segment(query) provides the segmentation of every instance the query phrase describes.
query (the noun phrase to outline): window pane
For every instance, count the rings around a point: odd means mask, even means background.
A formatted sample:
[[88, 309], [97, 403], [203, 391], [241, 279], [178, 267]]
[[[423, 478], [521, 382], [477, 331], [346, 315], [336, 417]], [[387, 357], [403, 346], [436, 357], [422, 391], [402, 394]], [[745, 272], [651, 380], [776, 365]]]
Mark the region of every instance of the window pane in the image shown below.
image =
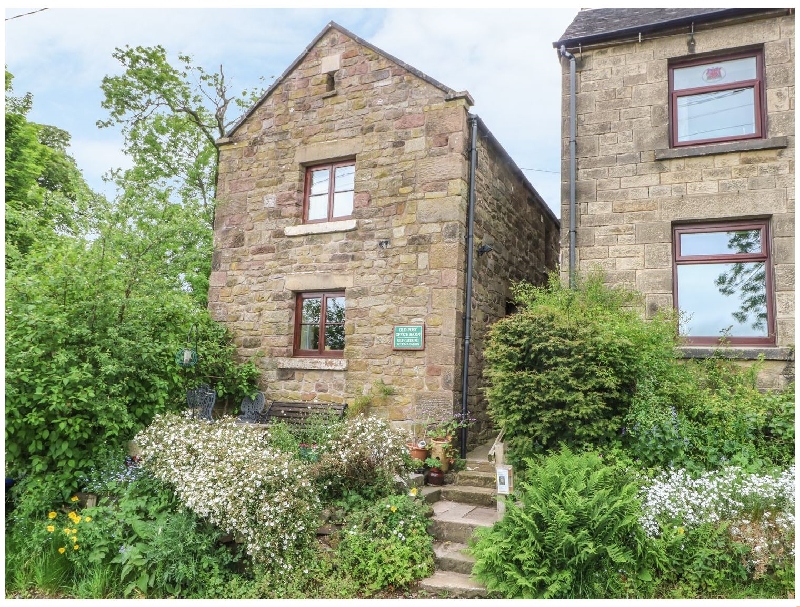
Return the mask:
[[308, 298], [304, 300], [303, 298], [301, 323], [306, 324], [320, 324], [321, 298]]
[[679, 142], [748, 135], [756, 133], [754, 88], [743, 88], [679, 97], [677, 99], [678, 137]]
[[319, 326], [315, 325], [301, 325], [299, 349], [304, 350], [319, 350]]
[[325, 338], [325, 351], [338, 350], [344, 350], [344, 324], [334, 324], [332, 325], [326, 325]]
[[350, 191], [354, 190], [354, 167], [352, 164], [351, 166], [339, 167], [335, 169], [335, 192]]
[[323, 195], [313, 196], [309, 196], [308, 209], [308, 220], [310, 221], [323, 219], [327, 219], [328, 194]]
[[757, 68], [756, 57], [745, 58], [682, 68], [673, 69], [674, 79], [673, 84], [674, 90], [681, 90], [701, 87], [722, 85], [749, 80], [755, 80], [757, 76]]
[[333, 217], [344, 217], [352, 215], [353, 209], [353, 191], [348, 192], [334, 193], [333, 212]]
[[310, 194], [312, 195], [327, 194], [329, 190], [329, 183], [330, 173], [329, 169], [318, 170], [312, 171], [311, 180], [311, 187]]
[[709, 232], [697, 233], [680, 233], [680, 256], [736, 254], [761, 253], [761, 230], [753, 230]]
[[765, 262], [747, 262], [743, 263], [685, 265], [677, 266], [679, 309], [689, 317], [682, 322], [681, 333], [686, 336], [701, 337], [721, 337], [724, 332], [733, 337], [767, 337], [766, 266]]
[[326, 301], [326, 323], [343, 323], [345, 319], [345, 297], [328, 297]]

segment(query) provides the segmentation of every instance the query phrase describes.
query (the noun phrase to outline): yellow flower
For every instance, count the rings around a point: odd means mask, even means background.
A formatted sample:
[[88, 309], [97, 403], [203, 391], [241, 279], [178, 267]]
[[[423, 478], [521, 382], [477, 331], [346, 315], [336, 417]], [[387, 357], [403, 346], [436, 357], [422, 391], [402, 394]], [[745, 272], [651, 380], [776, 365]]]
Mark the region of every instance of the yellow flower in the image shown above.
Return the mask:
[[92, 518], [90, 516], [86, 516], [85, 518], [85, 522], [91, 522]]
[[53, 519], [57, 517], [57, 513], [55, 511], [51, 511], [50, 513], [49, 511], [48, 517], [49, 519]]
[[397, 511], [397, 507], [395, 506], [391, 506], [391, 510], [392, 512], [396, 512]]
[[73, 522], [76, 524], [80, 523], [83, 517], [78, 515], [77, 515], [73, 518]]
[[677, 530], [678, 534], [684, 534], [685, 531], [684, 528], [680, 527]]
[[76, 502], [80, 500], [79, 499], [77, 496], [73, 496], [71, 499], [72, 502]]
[[72, 536], [71, 539], [73, 542], [77, 542], [77, 536]]
[[77, 551], [79, 549], [79, 545], [75, 544], [73, 548], [73, 549]]
[[47, 531], [51, 533], [54, 532], [55, 528], [53, 525], [48, 525], [47, 527]]
[[70, 533], [74, 535], [75, 534], [77, 533], [77, 529], [75, 529], [73, 528]]
[[418, 491], [417, 487], [413, 487], [409, 492], [409, 495], [413, 497], [416, 497], [418, 493]]
[[62, 547], [58, 549], [58, 551], [60, 554], [64, 554], [65, 550], [65, 547]]
[[63, 531], [66, 535], [70, 535], [72, 532], [70, 528], [64, 528]]

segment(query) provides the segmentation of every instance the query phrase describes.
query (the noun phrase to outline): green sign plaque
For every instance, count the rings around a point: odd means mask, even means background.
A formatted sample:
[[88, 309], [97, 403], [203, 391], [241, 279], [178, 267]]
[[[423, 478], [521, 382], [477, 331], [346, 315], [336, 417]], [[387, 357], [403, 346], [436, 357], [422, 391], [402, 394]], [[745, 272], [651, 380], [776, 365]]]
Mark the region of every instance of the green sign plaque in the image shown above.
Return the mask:
[[425, 325], [395, 325], [393, 332], [393, 350], [424, 350]]

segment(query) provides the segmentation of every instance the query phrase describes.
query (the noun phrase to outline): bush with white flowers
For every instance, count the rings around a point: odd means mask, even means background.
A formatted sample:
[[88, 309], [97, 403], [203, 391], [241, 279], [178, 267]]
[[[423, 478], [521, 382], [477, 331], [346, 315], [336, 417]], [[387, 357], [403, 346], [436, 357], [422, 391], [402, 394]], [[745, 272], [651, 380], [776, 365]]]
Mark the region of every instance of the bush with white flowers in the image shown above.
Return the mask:
[[254, 560], [274, 569], [290, 570], [298, 564], [314, 538], [319, 521], [320, 503], [309, 474], [308, 466], [294, 459], [293, 454], [279, 451], [269, 447], [268, 431], [248, 424], [237, 424], [232, 417], [211, 423], [170, 414], [156, 417], [150, 426], [138, 434], [135, 440], [142, 450], [143, 464], [158, 478], [174, 486], [176, 494], [186, 506], [218, 527], [243, 539], [247, 550]]

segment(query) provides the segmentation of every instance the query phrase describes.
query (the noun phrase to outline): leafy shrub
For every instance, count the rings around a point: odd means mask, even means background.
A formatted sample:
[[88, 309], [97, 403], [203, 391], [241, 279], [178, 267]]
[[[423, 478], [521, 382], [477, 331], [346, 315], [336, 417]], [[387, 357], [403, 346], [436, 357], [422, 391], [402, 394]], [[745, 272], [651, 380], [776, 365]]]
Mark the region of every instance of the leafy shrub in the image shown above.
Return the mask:
[[618, 437], [639, 378], [646, 375], [647, 369], [659, 361], [672, 359], [675, 325], [668, 316], [645, 321], [633, 307], [639, 301], [633, 292], [604, 286], [601, 275], [590, 276], [574, 290], [564, 287], [555, 273], [546, 287], [540, 288], [524, 284], [516, 285], [514, 296], [520, 307], [520, 312], [499, 321], [491, 328], [486, 353], [489, 409], [495, 422], [505, 429], [510, 459], [519, 463], [526, 457], [555, 448], [562, 442], [574, 446], [598, 445]]
[[472, 551], [477, 559], [472, 573], [490, 589], [507, 598], [586, 598], [639, 597], [647, 595], [658, 555], [653, 551], [639, 522], [641, 508], [637, 497], [638, 485], [628, 481], [626, 470], [606, 465], [596, 453], [574, 454], [566, 448], [557, 454], [538, 460], [528, 459], [526, 472], [519, 482], [512, 497], [506, 500], [505, 516], [492, 527], [478, 530]]
[[433, 573], [433, 558], [432, 537], [426, 532], [428, 521], [426, 512], [429, 508], [424, 502], [415, 500], [405, 495], [394, 495], [381, 500], [367, 508], [355, 513], [341, 532], [341, 538], [337, 548], [337, 560], [341, 569], [365, 592], [373, 592], [384, 589], [399, 589], [407, 587], [413, 582]]
[[320, 504], [307, 467], [294, 459], [292, 454], [278, 451], [269, 446], [261, 430], [246, 424], [237, 424], [232, 417], [211, 423], [171, 414], [157, 417], [152, 425], [137, 435], [136, 441], [141, 447], [144, 466], [158, 478], [174, 486], [176, 494], [187, 507], [216, 526], [243, 539], [249, 556], [269, 568], [293, 573], [302, 561], [314, 538], [319, 519]]

